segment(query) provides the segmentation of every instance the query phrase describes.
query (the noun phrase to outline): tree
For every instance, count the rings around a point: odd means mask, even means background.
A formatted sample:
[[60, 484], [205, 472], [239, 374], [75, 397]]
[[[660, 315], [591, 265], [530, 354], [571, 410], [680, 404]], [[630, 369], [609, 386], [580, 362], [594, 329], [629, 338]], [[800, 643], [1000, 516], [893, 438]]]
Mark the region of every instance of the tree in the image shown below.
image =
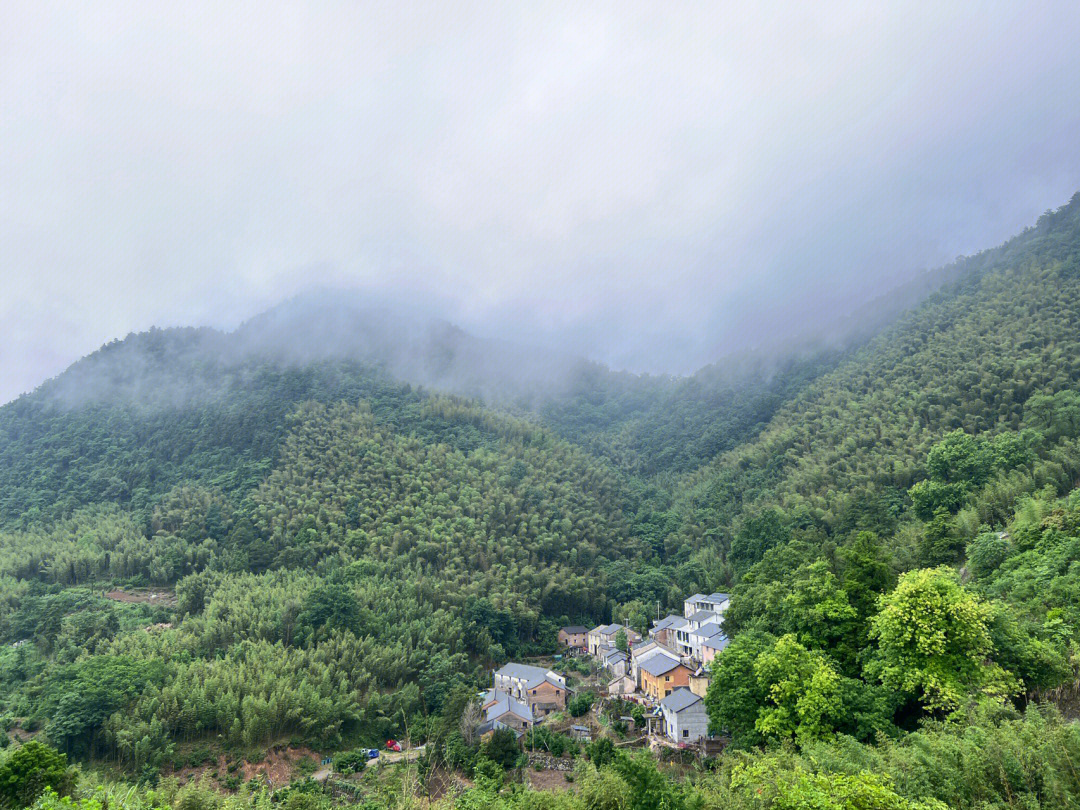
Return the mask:
[[7, 808], [29, 807], [48, 787], [62, 795], [71, 791], [75, 775], [67, 765], [67, 756], [35, 740], [30, 740], [12, 751], [0, 764], [0, 806]]
[[756, 725], [759, 708], [764, 704], [766, 697], [764, 689], [760, 686], [754, 667], [759, 655], [774, 646], [775, 638], [767, 633], [747, 629], [736, 636], [724, 651], [714, 659], [711, 668], [711, 680], [704, 700], [710, 720], [710, 733], [730, 735], [735, 747], [748, 748], [761, 742], [763, 737]]
[[794, 740], [801, 744], [823, 737], [835, 730], [842, 703], [841, 677], [823, 655], [808, 650], [790, 634], [779, 638], [773, 648], [759, 655], [754, 665], [754, 671], [760, 688], [766, 696], [766, 702], [758, 711], [755, 727], [763, 736]]
[[807, 648], [827, 651], [848, 668], [854, 667], [858, 649], [860, 623], [856, 609], [851, 605], [848, 596], [823, 559], [801, 567], [795, 575], [790, 592], [784, 597], [782, 605], [784, 630], [796, 634], [800, 643]]
[[483, 755], [488, 759], [501, 765], [504, 770], [508, 770], [514, 766], [519, 756], [520, 752], [516, 735], [512, 729], [506, 728], [501, 728], [495, 730], [483, 747]]
[[317, 631], [321, 628], [349, 630], [355, 634], [360, 635], [361, 617], [359, 602], [356, 597], [346, 585], [339, 583], [333, 583], [314, 588], [307, 596], [304, 602], [303, 609], [298, 618], [299, 622]]
[[968, 543], [966, 553], [968, 567], [974, 577], [979, 578], [986, 577], [999, 567], [1008, 555], [1011, 547], [1008, 537], [996, 532], [982, 532]]
[[887, 687], [915, 696], [928, 712], [947, 713], [959, 708], [969, 699], [978, 695], [1000, 699], [1017, 692], [1017, 683], [1011, 675], [991, 660], [994, 650], [989, 628], [990, 608], [961, 585], [955, 570], [943, 567], [910, 571], [900, 577], [897, 587], [880, 601], [881, 610], [871, 621], [871, 636], [878, 641], [878, 653], [868, 666], [868, 675], [879, 678]]
[[574, 717], [581, 717], [588, 713], [593, 704], [595, 697], [591, 692], [580, 692], [573, 697], [567, 704], [567, 711]]
[[841, 580], [850, 600], [862, 619], [866, 619], [875, 612], [879, 595], [895, 586], [896, 577], [891, 564], [891, 555], [885, 545], [875, 533], [861, 530], [850, 543], [839, 550], [839, 555], [843, 565]]
[[619, 650], [625, 653], [628, 651], [628, 639], [625, 629], [621, 629], [616, 633], [615, 640], [615, 647]]

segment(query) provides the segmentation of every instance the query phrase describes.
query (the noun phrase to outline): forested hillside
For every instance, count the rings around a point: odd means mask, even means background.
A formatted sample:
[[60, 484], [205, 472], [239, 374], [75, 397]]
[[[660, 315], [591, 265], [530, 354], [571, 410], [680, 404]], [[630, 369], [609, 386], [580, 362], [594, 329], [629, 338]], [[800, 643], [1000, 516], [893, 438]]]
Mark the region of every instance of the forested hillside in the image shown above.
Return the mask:
[[[709, 547], [727, 560], [722, 580], [744, 571], [786, 537], [803, 534], [814, 543], [841, 538], [864, 528], [887, 536], [918, 517], [930, 518], [939, 506], [949, 506], [938, 525], [956, 546], [971, 538], [981, 524], [1000, 525], [1009, 517], [1015, 497], [1047, 485], [1064, 492], [1080, 474], [1074, 404], [1080, 380], [1080, 204], [1078, 195], [1069, 205], [1042, 217], [1038, 224], [1005, 245], [961, 262], [965, 269], [955, 284], [941, 291], [793, 396], [777, 413], [760, 436], [723, 455], [687, 478], [681, 503], [688, 518], [684, 538], [714, 538]], [[955, 429], [984, 441], [1003, 434], [1015, 435], [1025, 450], [958, 483], [945, 472], [946, 483], [959, 484], [952, 500], [924, 504], [919, 516], [909, 490], [919, 481], [928, 480], [914, 495], [939, 490], [933, 469], [925, 463], [931, 447]], [[920, 530], [903, 530], [903, 550], [922, 541]]]
[[[429, 743], [423, 767], [457, 771], [470, 780], [459, 807], [796, 808], [1070, 807], [1080, 800], [1080, 730], [1075, 722], [1080, 650], [1080, 204], [1080, 195], [1014, 239], [942, 271], [951, 282], [893, 322], [833, 348], [819, 345], [785, 358], [744, 357], [682, 379], [615, 373], [598, 365], [474, 339], [444, 324], [401, 325], [350, 306], [300, 300], [229, 333], [194, 329], [156, 330], [112, 343], [0, 412], [0, 742], [33, 735], [106, 777], [151, 786], [205, 754], [254, 758], [274, 744], [308, 745], [329, 756], [404, 734]], [[685, 595], [718, 590], [733, 594], [724, 627], [732, 641], [712, 664], [707, 703], [711, 728], [730, 744], [723, 756], [700, 767], [663, 769], [600, 740], [584, 749], [576, 794], [557, 797], [506, 788], [501, 754], [462, 733], [461, 718], [496, 664], [553, 651], [560, 624], [622, 621], [643, 630], [658, 607], [681, 611]], [[217, 794], [163, 780], [159, 791], [127, 793], [130, 806], [218, 806]], [[291, 809], [328, 806], [332, 799], [309, 786], [276, 797]], [[238, 807], [265, 806], [270, 794], [253, 785], [228, 799]], [[368, 806], [409, 806], [405, 790]], [[15, 765], [0, 756], [0, 792]]]

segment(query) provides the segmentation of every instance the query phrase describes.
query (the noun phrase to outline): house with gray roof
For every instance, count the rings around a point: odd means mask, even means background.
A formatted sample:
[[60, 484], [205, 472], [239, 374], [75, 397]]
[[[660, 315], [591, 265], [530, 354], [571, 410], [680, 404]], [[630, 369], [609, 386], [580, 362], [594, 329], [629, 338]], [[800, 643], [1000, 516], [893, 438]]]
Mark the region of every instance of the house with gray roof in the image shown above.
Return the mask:
[[493, 694], [489, 693], [485, 698], [492, 698], [484, 707], [485, 721], [490, 722], [497, 721], [505, 726], [519, 731], [523, 731], [532, 726], [536, 722], [531, 706], [500, 690], [491, 690]]
[[641, 641], [641, 635], [631, 629], [617, 623], [605, 625], [599, 625], [588, 632], [588, 650], [591, 655], [598, 656], [601, 647], [606, 646], [614, 647], [616, 638], [620, 631], [625, 632], [629, 646]]
[[689, 619], [695, 612], [706, 611], [718, 614], [722, 614], [728, 607], [730, 600], [729, 594], [717, 592], [708, 595], [697, 593], [684, 600], [684, 616]]
[[625, 652], [612, 648], [603, 653], [602, 659], [602, 666], [614, 677], [620, 677], [626, 674], [629, 667], [629, 657]]
[[658, 703], [663, 720], [663, 734], [676, 743], [693, 744], [708, 736], [708, 715], [702, 698], [683, 686], [675, 689]]
[[495, 690], [501, 691], [528, 705], [536, 718], [540, 719], [553, 712], [565, 709], [568, 690], [564, 677], [546, 668], [516, 663], [508, 663], [492, 674]]

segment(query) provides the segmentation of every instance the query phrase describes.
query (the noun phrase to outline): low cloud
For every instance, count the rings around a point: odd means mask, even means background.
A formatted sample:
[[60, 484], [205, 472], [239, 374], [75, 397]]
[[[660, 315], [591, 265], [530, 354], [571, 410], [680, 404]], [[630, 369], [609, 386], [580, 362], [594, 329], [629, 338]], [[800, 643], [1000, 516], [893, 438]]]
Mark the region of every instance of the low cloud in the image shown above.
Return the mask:
[[738, 4], [300, 4], [8, 4], [0, 12], [0, 401], [15, 397], [111, 338], [154, 325], [198, 324], [229, 328], [305, 288], [333, 286], [418, 300], [471, 332], [545, 345], [635, 370], [687, 372], [740, 348], [775, 345], [824, 326], [857, 304], [956, 256], [1001, 242], [1080, 188], [1080, 49], [1080, 7], [1072, 3], [1003, 3], [968, 11], [922, 3]]

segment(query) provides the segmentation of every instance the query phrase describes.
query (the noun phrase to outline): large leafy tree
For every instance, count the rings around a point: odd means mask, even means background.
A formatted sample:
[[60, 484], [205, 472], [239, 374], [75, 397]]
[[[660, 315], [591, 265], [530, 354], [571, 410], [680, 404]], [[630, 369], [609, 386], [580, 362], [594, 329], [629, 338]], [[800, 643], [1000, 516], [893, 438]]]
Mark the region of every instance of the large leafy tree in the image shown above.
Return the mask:
[[48, 787], [60, 794], [66, 794], [73, 786], [74, 774], [67, 764], [67, 756], [35, 740], [30, 740], [12, 751], [0, 764], [0, 808], [16, 808], [29, 807]]
[[955, 571], [947, 567], [911, 571], [900, 577], [897, 587], [881, 599], [881, 609], [871, 622], [871, 634], [878, 642], [878, 656], [868, 665], [868, 674], [880, 679], [885, 685], [916, 697], [926, 710], [933, 713], [946, 713], [958, 709], [974, 696], [1002, 698], [1016, 692], [1018, 686], [1012, 675], [992, 661], [994, 647], [990, 631], [990, 606], [962, 586]]
[[779, 638], [773, 648], [759, 655], [753, 667], [759, 685], [766, 697], [765, 703], [758, 712], [756, 727], [763, 736], [795, 740], [800, 743], [824, 737], [836, 728], [842, 704], [841, 677], [829, 660], [823, 655], [809, 650], [798, 642], [793, 634]]
[[765, 700], [764, 690], [759, 684], [755, 669], [758, 656], [774, 646], [775, 638], [767, 633], [753, 630], [747, 630], [740, 633], [711, 665], [711, 680], [704, 700], [709, 715], [711, 733], [729, 735], [735, 747], [747, 748], [762, 742], [763, 736], [756, 724], [758, 710]]

